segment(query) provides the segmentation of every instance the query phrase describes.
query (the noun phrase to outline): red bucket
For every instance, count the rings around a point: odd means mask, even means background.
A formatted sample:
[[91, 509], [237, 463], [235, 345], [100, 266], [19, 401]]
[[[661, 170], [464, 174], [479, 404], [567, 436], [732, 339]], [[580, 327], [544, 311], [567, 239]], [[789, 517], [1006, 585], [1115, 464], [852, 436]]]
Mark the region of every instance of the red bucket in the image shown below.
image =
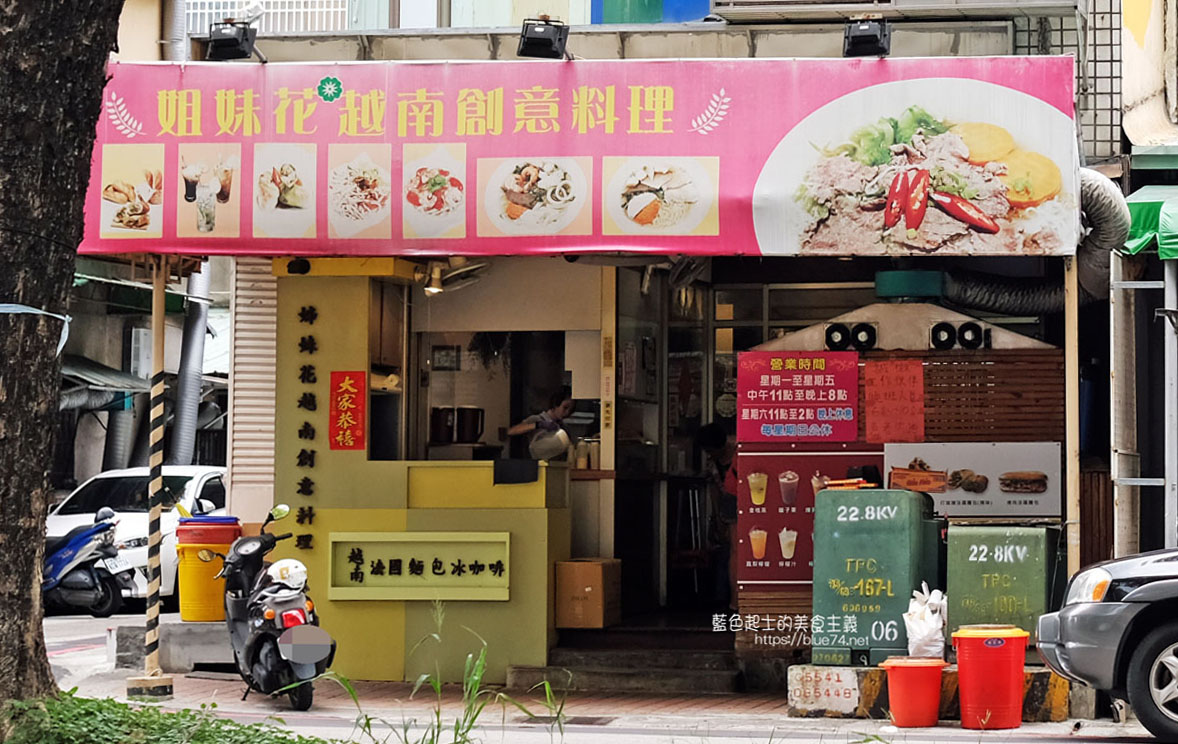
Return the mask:
[[203, 545], [212, 544], [230, 545], [243, 533], [239, 520], [235, 517], [197, 517], [180, 519], [176, 534], [178, 544], [199, 544]]
[[958, 663], [958, 682], [962, 727], [968, 729], [1011, 729], [1021, 726], [1024, 695], [1024, 666], [1029, 633], [1010, 625], [965, 625], [952, 635]]
[[942, 672], [947, 663], [937, 658], [891, 657], [879, 665], [887, 671], [890, 712], [893, 724], [899, 728], [937, 726], [941, 695]]

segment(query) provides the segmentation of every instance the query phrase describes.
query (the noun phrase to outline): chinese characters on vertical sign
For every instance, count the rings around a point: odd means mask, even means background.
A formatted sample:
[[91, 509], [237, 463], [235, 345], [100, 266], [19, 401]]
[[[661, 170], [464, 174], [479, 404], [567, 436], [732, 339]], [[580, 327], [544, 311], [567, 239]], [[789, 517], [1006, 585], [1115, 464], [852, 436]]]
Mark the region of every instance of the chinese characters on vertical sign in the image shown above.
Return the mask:
[[866, 441], [876, 443], [907, 442], [923, 442], [925, 433], [924, 406], [924, 382], [923, 363], [919, 359], [909, 360], [873, 361], [865, 364], [864, 373], [864, 397], [866, 433]]
[[738, 412], [737, 437], [740, 442], [856, 442], [858, 433], [858, 355], [854, 352], [812, 352], [782, 351], [778, 352], [743, 352], [738, 357]]
[[365, 439], [367, 379], [365, 371], [332, 371], [330, 378], [329, 421], [329, 447], [333, 450], [364, 450], [366, 446]]
[[[314, 360], [319, 349], [317, 340], [311, 331], [318, 318], [318, 311], [314, 306], [306, 305], [298, 310], [299, 330], [298, 350], [299, 366], [298, 381], [304, 386], [296, 404], [296, 411], [302, 412], [305, 417], [296, 432], [300, 448], [296, 457], [296, 467], [301, 475], [297, 481], [297, 494], [305, 500], [315, 494], [315, 483], [311, 476], [315, 467], [316, 450], [314, 449], [317, 433], [312, 415], [318, 411], [318, 402], [314, 386], [319, 382]], [[295, 522], [308, 529], [313, 522], [314, 510], [312, 506], [299, 505]], [[306, 550], [313, 549], [313, 535], [307, 531], [296, 535], [296, 548]]]

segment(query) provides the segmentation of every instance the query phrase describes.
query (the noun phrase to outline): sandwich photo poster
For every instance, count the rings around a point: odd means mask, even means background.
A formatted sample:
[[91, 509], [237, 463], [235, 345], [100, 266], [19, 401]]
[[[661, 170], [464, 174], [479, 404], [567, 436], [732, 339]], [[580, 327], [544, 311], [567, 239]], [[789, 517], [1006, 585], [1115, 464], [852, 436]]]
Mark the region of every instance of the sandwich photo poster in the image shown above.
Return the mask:
[[942, 492], [931, 493], [938, 514], [945, 517], [1024, 517], [1057, 518], [1061, 515], [1063, 490], [1061, 461], [1062, 451], [1060, 442], [987, 442], [983, 443], [897, 443], [884, 445], [885, 480], [895, 471], [925, 471], [938, 476], [937, 480], [946, 484]]

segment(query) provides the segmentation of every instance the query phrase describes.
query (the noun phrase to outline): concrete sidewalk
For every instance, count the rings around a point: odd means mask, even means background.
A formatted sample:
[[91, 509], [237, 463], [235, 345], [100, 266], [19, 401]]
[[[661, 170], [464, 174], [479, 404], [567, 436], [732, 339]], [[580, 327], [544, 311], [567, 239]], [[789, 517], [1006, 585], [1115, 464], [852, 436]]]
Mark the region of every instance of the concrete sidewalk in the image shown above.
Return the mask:
[[[948, 722], [935, 729], [899, 730], [882, 721], [787, 718], [785, 696], [776, 694], [700, 695], [601, 694], [576, 693], [568, 695], [564, 713], [569, 717], [563, 741], [572, 744], [608, 744], [626, 742], [646, 744], [699, 744], [719, 740], [771, 742], [1028, 742], [1050, 740], [1124, 742], [1153, 741], [1137, 722], [1117, 726], [1107, 721], [1084, 722], [1078, 732], [1073, 732], [1074, 723], [1028, 724], [1008, 732], [965, 731]], [[232, 674], [199, 672], [174, 678], [175, 698], [161, 705], [169, 709], [198, 708], [203, 704], [216, 703], [218, 714], [252, 724], [275, 716], [299, 734], [356, 741], [372, 741], [358, 736], [353, 726], [359, 710], [339, 684], [325, 680], [316, 684], [315, 705], [309, 713], [294, 713], [284, 699], [273, 700], [255, 693], [242, 702], [243, 683]], [[358, 681], [355, 685], [364, 713], [398, 728], [405, 722], [417, 722], [417, 731], [432, 714], [434, 696], [428, 688], [411, 698], [410, 684]], [[478, 722], [483, 741], [528, 744], [549, 741], [549, 727], [531, 720], [510, 704], [490, 703]], [[79, 685], [79, 695], [125, 699], [125, 671], [93, 675]], [[442, 700], [443, 719], [451, 722], [461, 711], [461, 688], [447, 685]], [[549, 715], [538, 696], [524, 692], [510, 694], [537, 716]], [[557, 733], [550, 741], [562, 741]]]

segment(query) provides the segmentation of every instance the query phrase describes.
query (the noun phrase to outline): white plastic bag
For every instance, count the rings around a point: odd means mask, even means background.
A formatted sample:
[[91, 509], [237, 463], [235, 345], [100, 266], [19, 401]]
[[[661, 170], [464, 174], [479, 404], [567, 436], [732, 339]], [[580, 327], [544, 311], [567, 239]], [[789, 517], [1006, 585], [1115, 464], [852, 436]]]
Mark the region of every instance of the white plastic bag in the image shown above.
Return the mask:
[[914, 657], [943, 658], [944, 650], [944, 633], [947, 598], [940, 590], [929, 591], [928, 584], [922, 581], [922, 590], [914, 591], [908, 610], [903, 616], [907, 632], [909, 655]]

